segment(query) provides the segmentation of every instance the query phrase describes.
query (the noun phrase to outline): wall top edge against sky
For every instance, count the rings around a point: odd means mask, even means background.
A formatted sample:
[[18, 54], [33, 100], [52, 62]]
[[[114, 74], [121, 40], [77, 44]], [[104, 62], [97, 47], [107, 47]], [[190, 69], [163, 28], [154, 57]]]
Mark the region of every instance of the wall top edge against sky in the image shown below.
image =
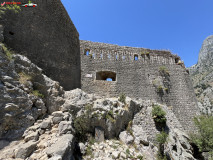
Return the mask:
[[82, 0], [62, 0], [63, 3], [78, 31], [81, 40], [87, 40], [95, 42], [100, 42], [114, 44], [121, 46], [127, 46], [144, 48], [169, 50], [174, 54], [178, 54], [184, 62], [187, 67], [191, 66], [197, 63], [199, 51], [205, 38], [213, 34], [213, 21], [211, 21], [211, 15], [213, 15], [213, 9], [212, 11], [213, 1], [211, 0], [207, 0], [203, 1], [199, 0], [160, 0], [136, 0], [132, 1], [126, 0]]

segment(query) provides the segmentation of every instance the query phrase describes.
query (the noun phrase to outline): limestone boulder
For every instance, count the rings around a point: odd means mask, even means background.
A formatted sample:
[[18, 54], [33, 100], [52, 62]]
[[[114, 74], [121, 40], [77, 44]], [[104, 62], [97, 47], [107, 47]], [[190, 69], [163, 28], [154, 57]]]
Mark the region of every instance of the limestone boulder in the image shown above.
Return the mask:
[[57, 141], [52, 145], [46, 149], [46, 153], [48, 156], [49, 157], [53, 157], [57, 156], [58, 157], [62, 157], [63, 160], [67, 159], [67, 160], [72, 158], [73, 156], [73, 152], [75, 140], [73, 135], [71, 134], [67, 134], [63, 135], [57, 138]]
[[172, 159], [177, 160], [181, 159], [190, 160], [195, 160], [195, 158], [193, 156], [193, 149], [189, 142], [189, 136], [185, 133], [177, 129], [173, 129], [169, 134], [168, 141], [166, 145], [165, 143], [165, 154]]
[[72, 126], [72, 122], [70, 121], [61, 121], [59, 124], [58, 128], [59, 130], [59, 134], [63, 134], [70, 133], [68, 134], [73, 133], [75, 132]]
[[134, 142], [134, 138], [131, 134], [126, 131], [124, 131], [120, 133], [119, 137], [121, 141], [127, 144], [130, 144]]
[[37, 142], [31, 141], [29, 141], [29, 142], [21, 144], [17, 146], [17, 150], [15, 150], [15, 158], [20, 158], [24, 159], [28, 157], [36, 148]]

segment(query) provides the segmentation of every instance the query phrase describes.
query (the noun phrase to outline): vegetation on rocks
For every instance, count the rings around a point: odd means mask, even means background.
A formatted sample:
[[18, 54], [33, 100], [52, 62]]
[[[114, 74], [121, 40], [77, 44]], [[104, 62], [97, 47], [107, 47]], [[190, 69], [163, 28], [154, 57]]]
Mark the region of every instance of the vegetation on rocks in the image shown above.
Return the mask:
[[192, 134], [191, 137], [192, 142], [196, 144], [201, 152], [209, 152], [211, 156], [212, 160], [213, 158], [213, 116], [207, 116], [203, 115], [194, 118], [194, 122], [198, 129], [198, 133], [196, 134]]
[[164, 160], [165, 159], [166, 160], [166, 156], [164, 154], [164, 144], [166, 143], [168, 135], [165, 131], [160, 132], [162, 133], [156, 135], [156, 140], [158, 144], [158, 147], [157, 160]]
[[166, 112], [164, 111], [163, 110], [159, 105], [154, 105], [152, 111], [152, 116], [155, 122], [161, 124], [166, 124], [166, 120], [167, 120], [165, 116], [166, 116]]
[[16, 53], [7, 47], [5, 46], [7, 45], [2, 44], [2, 46], [3, 50], [6, 55], [8, 59], [8, 60], [12, 61], [13, 59], [13, 55]]
[[40, 90], [34, 90], [33, 89], [32, 94], [37, 97], [44, 98], [44, 95], [43, 94], [38, 91]]
[[25, 85], [27, 82], [27, 81], [31, 81], [32, 80], [32, 76], [29, 75], [23, 72], [18, 73], [19, 75], [19, 81], [20, 83]]
[[170, 74], [168, 68], [165, 66], [160, 66], [159, 69], [159, 73], [164, 76], [169, 76]]
[[168, 134], [164, 131], [160, 132], [162, 133], [156, 135], [156, 141], [160, 144], [164, 144], [167, 140]]
[[133, 123], [131, 120], [128, 124], [126, 131], [132, 135], [133, 135], [132, 127]]
[[75, 127], [77, 137], [81, 139], [81, 140], [85, 140], [86, 136], [87, 124], [88, 122], [87, 121], [90, 115], [91, 115], [92, 109], [93, 106], [91, 104], [87, 104], [85, 107], [86, 113], [81, 116], [80, 116], [76, 118], [75, 117], [74, 124], [74, 129]]
[[125, 104], [126, 102], [126, 95], [123, 93], [121, 93], [118, 100], [123, 103]]

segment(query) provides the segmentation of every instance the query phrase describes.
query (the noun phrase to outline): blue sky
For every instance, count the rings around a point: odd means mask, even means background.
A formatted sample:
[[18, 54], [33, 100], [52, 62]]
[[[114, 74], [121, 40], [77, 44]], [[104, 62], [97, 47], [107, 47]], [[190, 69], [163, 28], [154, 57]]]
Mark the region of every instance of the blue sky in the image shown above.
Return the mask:
[[79, 33], [81, 40], [88, 40], [96, 42], [102, 42], [116, 44], [123, 46], [141, 47], [153, 49], [170, 49], [173, 53], [178, 54], [185, 63], [187, 67], [197, 63], [199, 50], [200, 50], [203, 40], [208, 36], [213, 34], [213, 19], [212, 21], [213, 14], [213, 0], [62, 0], [63, 3], [69, 14]]

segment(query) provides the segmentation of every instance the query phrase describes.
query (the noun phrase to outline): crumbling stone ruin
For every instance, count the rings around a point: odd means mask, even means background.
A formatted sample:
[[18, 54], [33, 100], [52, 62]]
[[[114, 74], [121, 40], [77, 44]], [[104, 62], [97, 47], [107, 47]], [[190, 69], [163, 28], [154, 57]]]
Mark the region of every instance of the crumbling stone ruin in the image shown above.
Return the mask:
[[[141, 98], [145, 100], [155, 100], [161, 103], [165, 103], [166, 105], [171, 107], [176, 116], [183, 126], [186, 131], [189, 131], [193, 130], [192, 118], [198, 113], [197, 106], [197, 102], [192, 84], [187, 70], [177, 55], [174, 55], [167, 51], [154, 50], [141, 48], [125, 47], [115, 45], [85, 41], [80, 41], [81, 51], [81, 67], [82, 73], [81, 78], [82, 90], [86, 91], [86, 92], [109, 97], [114, 96], [118, 96], [123, 93], [132, 98]], [[112, 81], [107, 81], [107, 78], [111, 78]]]
[[[63, 6], [60, 0], [37, 0], [36, 2], [40, 7], [29, 10], [25, 8], [17, 15], [8, 10], [0, 21], [0, 43], [0, 159], [14, 160], [26, 159], [31, 160], [47, 160], [110, 159], [138, 159], [156, 160], [159, 152], [168, 159], [183, 160], [192, 160], [199, 159], [194, 146], [190, 143], [188, 133], [195, 131], [192, 118], [198, 114], [197, 103], [188, 72], [178, 56], [172, 54], [168, 51], [151, 50], [142, 48], [124, 47], [108, 44], [85, 41], [79, 41], [78, 33]], [[162, 128], [154, 119], [152, 112], [155, 106], [159, 107], [165, 115], [166, 122]], [[163, 130], [167, 136], [167, 140], [162, 144], [163, 150], [156, 146], [156, 138]], [[21, 0], [22, 4], [29, 1]]]

